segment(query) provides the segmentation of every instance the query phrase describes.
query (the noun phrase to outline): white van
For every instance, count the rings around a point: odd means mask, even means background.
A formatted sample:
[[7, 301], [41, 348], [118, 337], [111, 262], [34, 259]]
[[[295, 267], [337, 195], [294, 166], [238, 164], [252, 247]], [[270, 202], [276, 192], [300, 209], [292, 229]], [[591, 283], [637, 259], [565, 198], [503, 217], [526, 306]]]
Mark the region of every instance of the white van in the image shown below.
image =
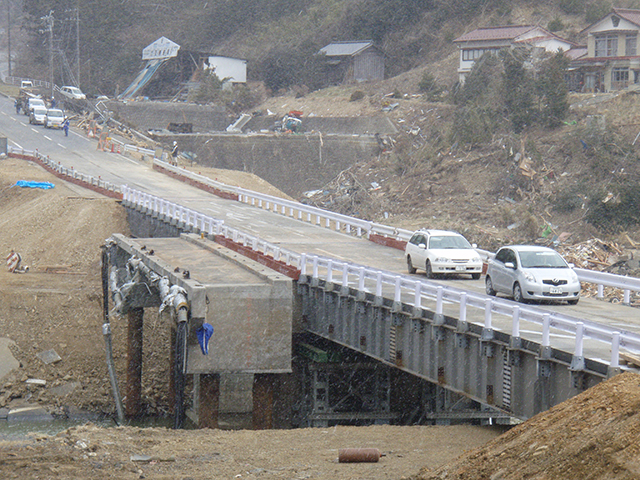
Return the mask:
[[26, 104], [23, 109], [25, 115], [30, 115], [32, 110], [36, 106], [41, 106], [45, 108], [45, 110], [47, 106], [42, 98], [33, 97], [29, 97]]

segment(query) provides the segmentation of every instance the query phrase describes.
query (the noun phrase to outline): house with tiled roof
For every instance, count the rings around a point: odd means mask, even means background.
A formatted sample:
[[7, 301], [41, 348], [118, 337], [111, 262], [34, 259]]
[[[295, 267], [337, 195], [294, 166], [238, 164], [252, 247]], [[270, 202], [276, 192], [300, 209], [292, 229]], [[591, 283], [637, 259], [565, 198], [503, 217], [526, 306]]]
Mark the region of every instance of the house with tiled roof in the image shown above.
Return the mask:
[[582, 31], [586, 38], [587, 47], [585, 54], [573, 59], [570, 65], [575, 90], [587, 92], [606, 92], [620, 90], [640, 83], [640, 57], [638, 50], [638, 40], [640, 29], [640, 10], [613, 8], [611, 12]]
[[479, 28], [461, 36], [454, 40], [459, 49], [459, 64], [458, 71], [459, 81], [463, 83], [466, 75], [470, 72], [475, 62], [485, 53], [490, 52], [495, 53], [502, 49], [521, 47], [530, 48], [537, 52], [549, 52], [568, 51], [577, 45], [550, 32], [541, 27], [532, 25], [512, 25], [503, 26]]

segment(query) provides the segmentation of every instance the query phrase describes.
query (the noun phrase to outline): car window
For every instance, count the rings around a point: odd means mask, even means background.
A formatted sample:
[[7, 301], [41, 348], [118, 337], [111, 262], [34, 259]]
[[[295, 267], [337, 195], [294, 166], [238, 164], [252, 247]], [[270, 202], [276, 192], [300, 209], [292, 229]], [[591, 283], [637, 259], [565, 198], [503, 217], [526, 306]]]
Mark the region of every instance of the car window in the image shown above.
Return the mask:
[[509, 249], [507, 251], [507, 258], [505, 262], [509, 262], [513, 263], [517, 268], [518, 263], [516, 255], [514, 251]]
[[508, 261], [507, 259], [509, 250], [505, 248], [501, 248], [497, 253], [494, 259], [502, 263], [506, 263]]
[[520, 256], [523, 268], [568, 268], [567, 264], [561, 256], [557, 252], [551, 251], [544, 251], [534, 251], [520, 252]]
[[410, 240], [410, 243], [413, 244], [417, 245], [419, 244], [419, 240], [421, 236], [418, 234], [414, 234]]
[[445, 236], [435, 236], [431, 237], [430, 242], [429, 248], [434, 249], [463, 249], [472, 248], [468, 241], [462, 236], [457, 236], [447, 235]]

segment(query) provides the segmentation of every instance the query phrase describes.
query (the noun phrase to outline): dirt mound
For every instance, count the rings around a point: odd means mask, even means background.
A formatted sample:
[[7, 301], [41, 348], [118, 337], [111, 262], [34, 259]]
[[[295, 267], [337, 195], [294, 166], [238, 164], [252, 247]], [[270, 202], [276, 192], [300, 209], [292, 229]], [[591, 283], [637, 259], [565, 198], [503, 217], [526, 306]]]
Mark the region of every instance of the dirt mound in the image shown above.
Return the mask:
[[633, 373], [624, 373], [599, 384], [516, 427], [479, 449], [466, 454], [456, 461], [438, 469], [422, 471], [414, 480], [523, 480], [570, 479], [619, 480], [636, 479], [640, 477], [639, 446], [640, 428], [640, 375]]

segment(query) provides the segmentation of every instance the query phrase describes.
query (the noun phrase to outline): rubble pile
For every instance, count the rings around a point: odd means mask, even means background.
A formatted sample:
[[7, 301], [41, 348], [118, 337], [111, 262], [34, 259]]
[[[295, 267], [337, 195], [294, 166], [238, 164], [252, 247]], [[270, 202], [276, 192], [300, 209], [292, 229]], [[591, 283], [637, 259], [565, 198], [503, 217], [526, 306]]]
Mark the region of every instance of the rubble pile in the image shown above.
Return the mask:
[[380, 210], [380, 202], [375, 200], [382, 187], [376, 182], [363, 183], [351, 170], [347, 169], [341, 172], [330, 182], [321, 189], [305, 192], [304, 197], [301, 201], [305, 204], [347, 215], [356, 216], [360, 218], [373, 218]]
[[[570, 245], [561, 245], [556, 248], [568, 262], [572, 263], [578, 268], [593, 270], [622, 275], [636, 277], [640, 276], [640, 251], [632, 249], [625, 250], [622, 246], [615, 242], [593, 238], [586, 241]], [[604, 298], [612, 303], [619, 303], [623, 301], [623, 290], [610, 287], [604, 287]], [[583, 283], [581, 295], [585, 297], [595, 297], [597, 293], [597, 285]], [[637, 293], [631, 292], [630, 303], [634, 306], [640, 306], [640, 297]], [[629, 238], [630, 244], [636, 246]]]

